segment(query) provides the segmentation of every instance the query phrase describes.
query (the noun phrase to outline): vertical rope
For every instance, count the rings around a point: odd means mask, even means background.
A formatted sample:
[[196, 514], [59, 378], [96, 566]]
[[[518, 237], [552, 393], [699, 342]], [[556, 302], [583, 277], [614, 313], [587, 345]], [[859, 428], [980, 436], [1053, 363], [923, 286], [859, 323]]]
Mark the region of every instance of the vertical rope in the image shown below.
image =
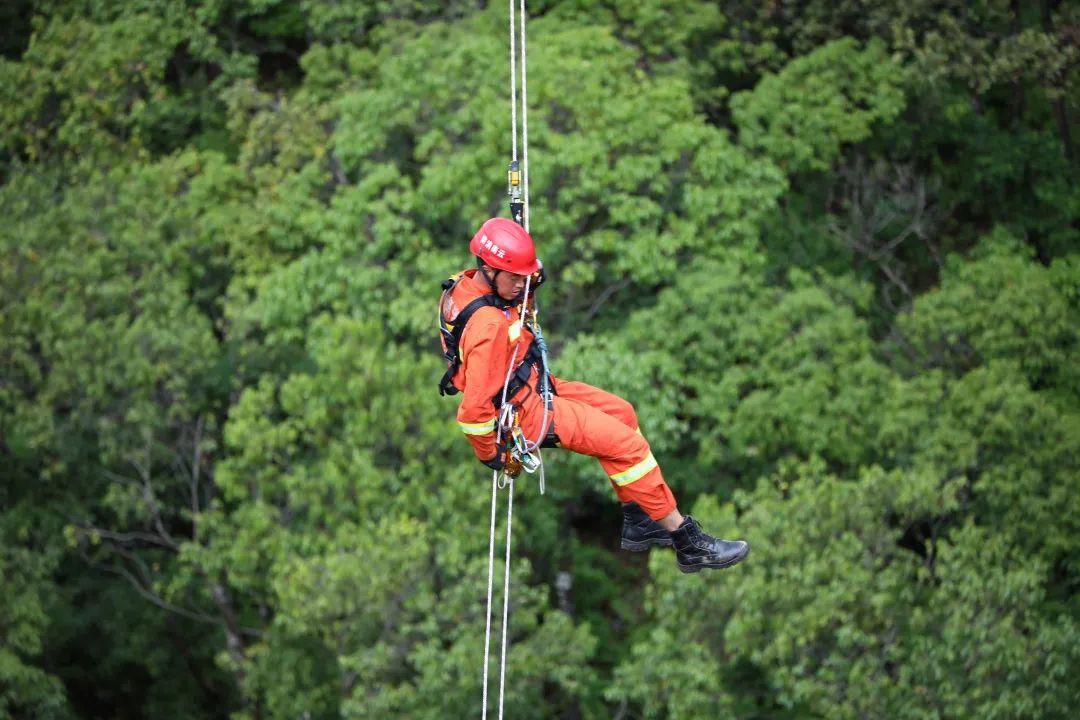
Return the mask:
[[517, 93], [516, 82], [517, 78], [516, 63], [515, 32], [515, 11], [514, 0], [509, 0], [509, 19], [510, 25], [509, 29], [510, 49], [511, 113], [512, 159], [516, 161], [518, 157], [517, 150]]
[[513, 500], [514, 481], [512, 476], [507, 483], [508, 499], [504, 577], [504, 588], [502, 626], [502, 646], [500, 664], [499, 704], [498, 720], [503, 720], [503, 710], [508, 629], [508, 613], [510, 576], [512, 508]]
[[[530, 214], [528, 177], [529, 173], [528, 152], [527, 105], [526, 58], [526, 23], [525, 0], [520, 0], [520, 32], [521, 54], [521, 70], [522, 86], [521, 91], [522, 115], [522, 140], [523, 158], [522, 179], [524, 199], [524, 208], [523, 212], [524, 226], [527, 232], [530, 228], [529, 221]], [[516, 158], [516, 120], [515, 122], [515, 160]]]
[[487, 596], [487, 607], [483, 671], [483, 691], [482, 720], [486, 720], [488, 703], [487, 699], [488, 683], [489, 654], [491, 630], [494, 552], [495, 529], [497, 502], [498, 479], [499, 471], [495, 470], [492, 477], [491, 520], [489, 539], [488, 577]]
[[[509, 594], [510, 588], [513, 491], [513, 477], [506, 476], [508, 495], [504, 574], [502, 627], [498, 712], [498, 720], [503, 720], [508, 627]], [[494, 553], [497, 499], [500, 470], [493, 471], [489, 546], [487, 602], [483, 675], [482, 720], [487, 719], [489, 669], [494, 563]], [[522, 108], [523, 161], [522, 180], [524, 192], [524, 227], [528, 233], [527, 115], [525, 73], [525, 0], [520, 0], [521, 23], [520, 27], [521, 39]], [[509, 0], [509, 17], [511, 93], [512, 160], [518, 160], [517, 130], [517, 49], [515, 43], [515, 29], [516, 21], [514, 0]], [[514, 368], [517, 347], [502, 392], [504, 406], [509, 380]], [[501, 439], [502, 430], [500, 422], [497, 431], [497, 446]], [[520, 317], [524, 319], [524, 300]], [[528, 297], [528, 280], [524, 297]]]

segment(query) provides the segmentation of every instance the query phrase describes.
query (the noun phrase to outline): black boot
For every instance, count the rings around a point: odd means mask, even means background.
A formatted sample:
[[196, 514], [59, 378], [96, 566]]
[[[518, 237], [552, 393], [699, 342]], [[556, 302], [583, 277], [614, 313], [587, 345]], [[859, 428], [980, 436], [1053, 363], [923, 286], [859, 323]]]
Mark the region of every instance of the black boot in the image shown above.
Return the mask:
[[672, 546], [671, 534], [663, 528], [654, 520], [636, 503], [631, 502], [623, 504], [623, 522], [621, 542], [622, 549], [638, 552], [647, 550], [651, 545]]
[[726, 568], [743, 560], [749, 552], [749, 545], [743, 541], [728, 541], [716, 539], [702, 531], [700, 525], [691, 516], [687, 515], [678, 529], [670, 533], [675, 548], [678, 567], [683, 573], [693, 573], [705, 568]]

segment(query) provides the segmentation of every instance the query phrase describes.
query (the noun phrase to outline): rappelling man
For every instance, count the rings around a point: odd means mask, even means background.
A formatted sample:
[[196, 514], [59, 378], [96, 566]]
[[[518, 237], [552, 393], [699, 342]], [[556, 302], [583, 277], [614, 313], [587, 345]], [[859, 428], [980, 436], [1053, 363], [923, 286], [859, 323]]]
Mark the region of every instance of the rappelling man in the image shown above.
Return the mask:
[[732, 566], [745, 558], [750, 548], [746, 542], [721, 540], [706, 534], [694, 518], [682, 514], [640, 428], [633, 405], [620, 397], [584, 383], [560, 379], [547, 372], [544, 349], [528, 319], [520, 316], [527, 287], [530, 295], [544, 278], [531, 235], [516, 221], [494, 217], [483, 223], [469, 244], [478, 264], [445, 282], [440, 311], [444, 351], [449, 368], [439, 388], [445, 394], [463, 393], [456, 420], [479, 460], [491, 469], [515, 474], [521, 463], [499, 423], [507, 403], [517, 429], [525, 438], [535, 438], [539, 447], [556, 447], [597, 458], [623, 507], [622, 549], [644, 551], [653, 545], [673, 546], [678, 566], [685, 573]]

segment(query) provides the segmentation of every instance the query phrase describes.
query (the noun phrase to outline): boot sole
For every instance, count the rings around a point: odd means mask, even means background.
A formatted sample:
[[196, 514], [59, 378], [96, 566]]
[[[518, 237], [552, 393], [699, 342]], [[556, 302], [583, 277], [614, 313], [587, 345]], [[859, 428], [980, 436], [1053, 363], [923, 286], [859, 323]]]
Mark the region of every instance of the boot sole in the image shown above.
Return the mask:
[[734, 557], [723, 562], [708, 562], [691, 565], [685, 565], [676, 561], [681, 572], [688, 574], [698, 572], [703, 569], [722, 569], [730, 567], [740, 562], [745, 559], [749, 552], [749, 545], [747, 545], [744, 552]]
[[634, 552], [640, 552], [648, 550], [651, 546], [655, 545], [665, 547], [671, 547], [674, 543], [669, 539], [660, 539], [640, 541], [633, 541], [622, 538], [621, 543], [622, 549]]

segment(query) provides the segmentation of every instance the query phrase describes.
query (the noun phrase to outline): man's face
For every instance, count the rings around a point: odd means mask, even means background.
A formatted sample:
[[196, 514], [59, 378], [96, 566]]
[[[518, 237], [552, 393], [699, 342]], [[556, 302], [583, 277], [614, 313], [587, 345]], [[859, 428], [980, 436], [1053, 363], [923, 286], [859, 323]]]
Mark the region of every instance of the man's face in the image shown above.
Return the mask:
[[495, 292], [503, 299], [509, 301], [514, 301], [520, 299], [520, 295], [524, 290], [526, 282], [528, 276], [515, 274], [507, 271], [499, 271], [495, 276]]

